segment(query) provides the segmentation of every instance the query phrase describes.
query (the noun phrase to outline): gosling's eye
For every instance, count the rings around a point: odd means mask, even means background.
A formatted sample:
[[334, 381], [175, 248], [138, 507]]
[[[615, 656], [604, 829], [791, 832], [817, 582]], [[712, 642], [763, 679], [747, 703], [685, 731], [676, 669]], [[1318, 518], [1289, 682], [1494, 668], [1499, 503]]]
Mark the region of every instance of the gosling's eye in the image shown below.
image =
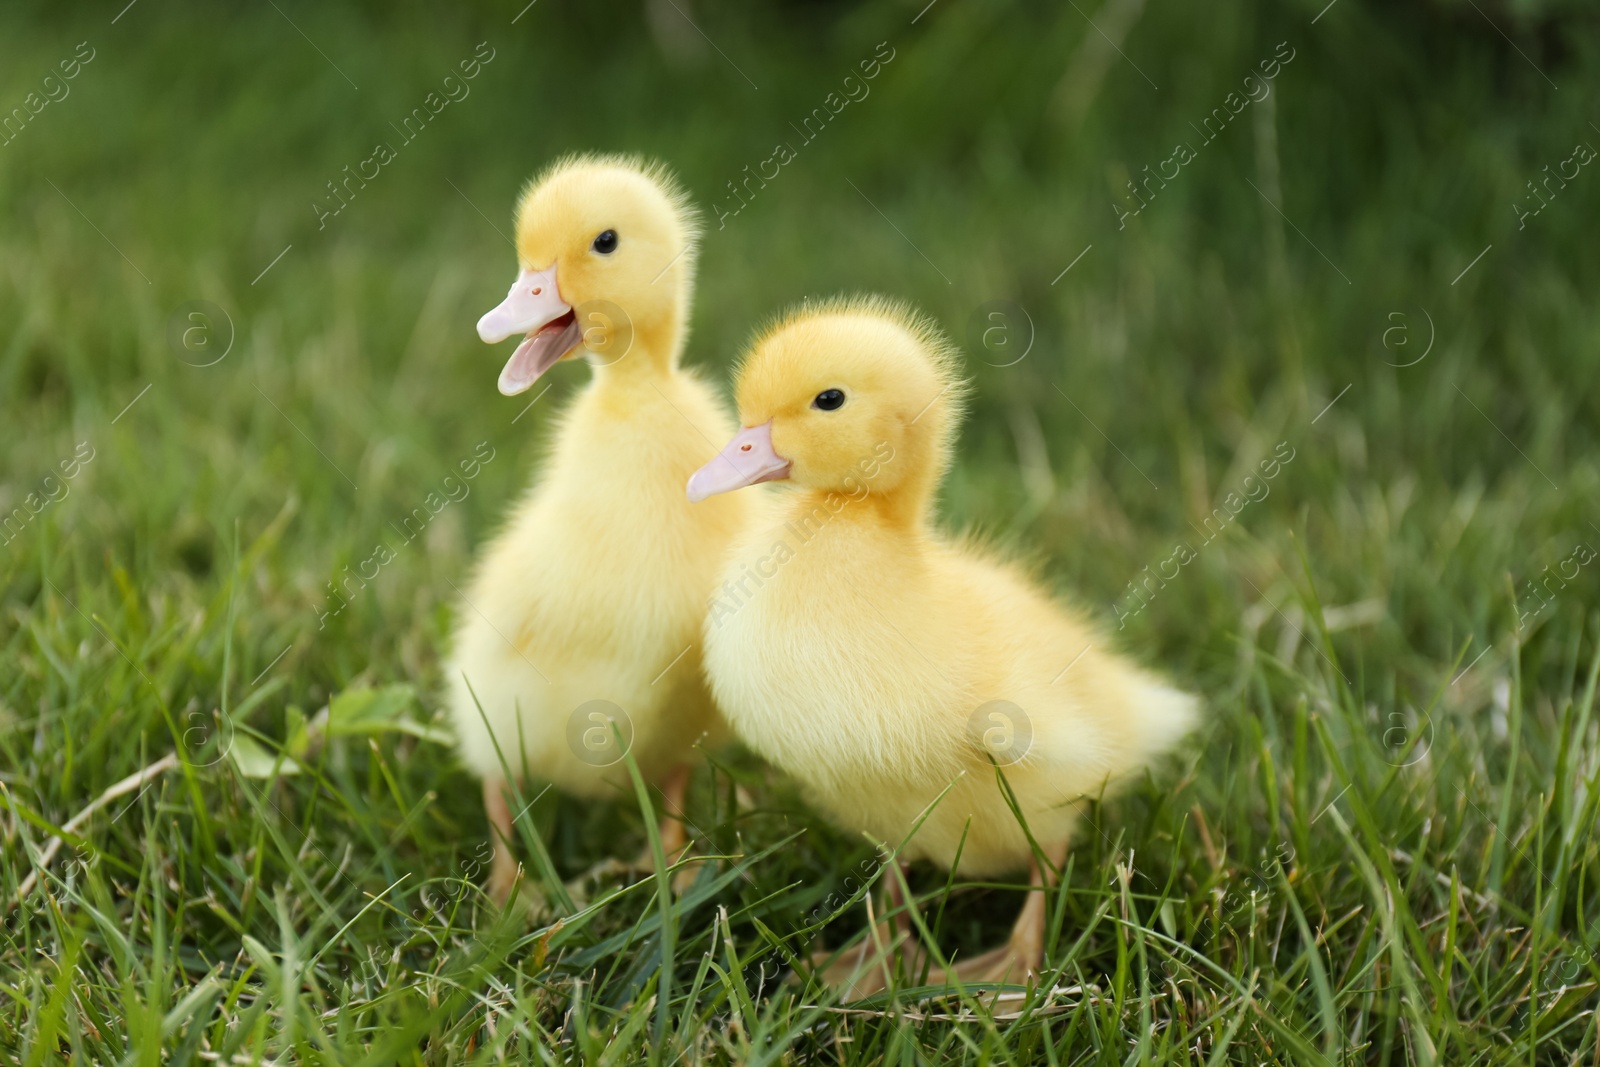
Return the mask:
[[594, 240], [592, 246], [595, 252], [608, 255], [616, 250], [618, 243], [618, 236], [615, 230], [609, 229], [599, 234]]
[[821, 392], [814, 398], [812, 406], [822, 411], [832, 411], [841, 407], [845, 400], [845, 395], [840, 389], [829, 389]]

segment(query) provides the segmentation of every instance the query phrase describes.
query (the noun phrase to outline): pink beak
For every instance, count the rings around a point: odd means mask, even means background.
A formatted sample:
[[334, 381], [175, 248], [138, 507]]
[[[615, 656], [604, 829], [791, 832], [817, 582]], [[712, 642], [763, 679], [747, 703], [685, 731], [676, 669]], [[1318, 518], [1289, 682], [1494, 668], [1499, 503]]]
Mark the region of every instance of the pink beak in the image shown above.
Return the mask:
[[542, 271], [521, 270], [504, 301], [481, 318], [476, 327], [483, 342], [493, 344], [519, 333], [526, 335], [511, 356], [500, 376], [499, 389], [504, 395], [513, 395], [529, 388], [535, 380], [581, 342], [582, 338], [570, 305], [562, 299], [557, 285], [556, 265]]
[[775, 453], [771, 437], [771, 420], [760, 425], [743, 429], [725, 446], [716, 458], [693, 474], [687, 484], [687, 494], [690, 502], [699, 502], [711, 496], [762, 482], [789, 478], [791, 463]]

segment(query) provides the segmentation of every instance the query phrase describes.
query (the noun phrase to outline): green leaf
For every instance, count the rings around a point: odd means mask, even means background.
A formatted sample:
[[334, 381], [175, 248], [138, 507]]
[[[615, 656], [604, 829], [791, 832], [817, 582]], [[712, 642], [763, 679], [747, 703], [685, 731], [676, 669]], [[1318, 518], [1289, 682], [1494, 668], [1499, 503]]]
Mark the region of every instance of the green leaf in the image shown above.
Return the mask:
[[311, 738], [308, 729], [307, 717], [302, 709], [295, 705], [290, 705], [286, 710], [286, 737], [285, 750], [293, 757], [303, 757], [310, 749]]
[[453, 744], [453, 736], [446, 730], [418, 721], [406, 714], [416, 701], [416, 693], [411, 685], [395, 684], [379, 688], [359, 687], [340, 692], [330, 703], [326, 727], [326, 736], [368, 736], [390, 731], [403, 732], [427, 741], [443, 744]]
[[246, 777], [262, 779], [299, 774], [301, 770], [300, 764], [288, 755], [275, 755], [253, 739], [241, 732], [235, 735], [229, 754], [240, 774]]
[[367, 734], [395, 728], [395, 723], [414, 701], [415, 695], [411, 685], [397, 684], [375, 689], [366, 687], [344, 690], [330, 701], [327, 729], [328, 736], [337, 736]]

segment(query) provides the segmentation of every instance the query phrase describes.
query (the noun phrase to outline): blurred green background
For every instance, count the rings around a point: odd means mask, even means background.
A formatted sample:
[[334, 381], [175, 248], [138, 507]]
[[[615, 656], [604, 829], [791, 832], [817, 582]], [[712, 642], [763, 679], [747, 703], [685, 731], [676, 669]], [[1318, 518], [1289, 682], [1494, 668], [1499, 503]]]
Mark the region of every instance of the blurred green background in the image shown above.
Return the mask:
[[[1424, 497], [1482, 483], [1498, 498], [1544, 485], [1518, 447], [1563, 488], [1538, 507], [1576, 506], [1593, 487], [1594, 352], [1592, 231], [1597, 191], [1586, 170], [1521, 230], [1512, 204], [1594, 130], [1595, 20], [1575, 7], [1335, 4], [1237, 5], [1215, 10], [1109, 4], [1096, 21], [1069, 4], [957, 3], [874, 5], [469, 5], [445, 14], [433, 8], [172, 5], [142, 1], [123, 11], [12, 8], [6, 19], [3, 103], [16, 106], [85, 40], [96, 58], [0, 152], [6, 342], [0, 370], [8, 426], [3, 503], [14, 504], [82, 439], [101, 451], [72, 500], [10, 551], [109, 552], [153, 580], [202, 579], [236, 519], [248, 538], [293, 498], [298, 508], [251, 626], [295, 634], [317, 589], [486, 433], [511, 453], [442, 528], [429, 560], [408, 560], [362, 611], [424, 615], [525, 472], [541, 421], [492, 390], [497, 353], [477, 344], [471, 325], [510, 277], [509, 208], [521, 182], [558, 153], [596, 148], [660, 157], [678, 170], [709, 219], [689, 359], [718, 377], [761, 318], [804, 296], [865, 288], [912, 298], [972, 349], [987, 301], [1013, 301], [1013, 350], [1032, 332], [1029, 354], [972, 352], [979, 396], [949, 500], [956, 518], [1019, 533], [1087, 596], [1104, 604], [1225, 487], [1225, 474], [1257, 438], [1279, 440], [1353, 385], [1304, 446], [1322, 458], [1299, 468], [1266, 510], [1281, 524], [1299, 501], [1350, 498], [1405, 482]], [[1282, 42], [1296, 56], [1254, 103], [1121, 230], [1127, 182], [1159, 166]], [[190, 299], [220, 305], [238, 335], [225, 361], [202, 370], [179, 362], [168, 343], [168, 317]], [[325, 685], [398, 648], [408, 628], [355, 615], [373, 643], [311, 653], [299, 665]], [[1480, 618], [1503, 585], [1460, 567], [1439, 575], [1364, 573], [1349, 598], [1446, 582]], [[883, 43], [895, 58], [812, 144], [792, 130]], [[483, 41], [496, 58], [409, 144], [395, 129]], [[720, 230], [714, 206], [784, 139], [800, 156]], [[315, 205], [381, 141], [398, 156], [321, 230]], [[1519, 577], [1560, 545], [1522, 536], [1504, 567]], [[1446, 655], [1472, 615], [1420, 640]], [[1421, 350], [1427, 312], [1438, 336], [1424, 363], [1398, 371]], [[562, 374], [546, 403], [553, 409], [582, 374]], [[153, 388], [113, 429], [110, 420], [148, 383]], [[1550, 529], [1584, 529], [1574, 509]]]
[[[0, 784], [58, 825], [111, 783], [181, 743], [183, 714], [231, 706], [268, 738], [352, 684], [411, 683], [428, 717], [452, 601], [475, 550], [528, 478], [553, 415], [586, 374], [564, 367], [536, 406], [494, 391], [504, 351], [480, 345], [472, 327], [514, 275], [509, 212], [522, 182], [557, 155], [582, 149], [639, 153], [671, 164], [707, 217], [688, 360], [718, 382], [761, 320], [803, 297], [867, 289], [911, 299], [965, 346], [977, 393], [943, 505], [949, 520], [1038, 560], [1044, 579], [1115, 626], [1133, 580], [1171, 554], [1281, 441], [1295, 452], [1270, 489], [1126, 624], [1121, 641], [1205, 697], [1214, 721], [1186, 770], [1182, 800], [1126, 802], [1145, 819], [1130, 831], [1170, 843], [1191, 804], [1248, 851], [1278, 831], [1277, 788], [1311, 813], [1360, 772], [1328, 759], [1284, 776], [1297, 700], [1319, 710], [1331, 738], [1362, 750], [1392, 830], [1418, 854], [1462, 848], [1428, 817], [1448, 808], [1484, 833], [1482, 875], [1533, 908], [1538, 878], [1512, 889], [1503, 838], [1456, 801], [1462, 788], [1499, 816], [1552, 802], [1545, 785], [1591, 737], [1562, 732], [1594, 650], [1598, 566], [1532, 590], [1581, 543], [1598, 547], [1599, 176], [1574, 146], [1600, 146], [1600, 15], [1584, 3], [1323, 0], [1197, 5], [1160, 0], [649, 3], [215, 4], [9, 4], [0, 16], [0, 113], [15, 116], [0, 141], [0, 516], [28, 510], [0, 544]], [[401, 793], [440, 798], [402, 867], [439, 873], [481, 832], [473, 786], [438, 745], [402, 748]], [[325, 591], [486, 439], [497, 459], [346, 611], [318, 628]], [[582, 828], [637, 834], [637, 814], [566, 809], [543, 822], [568, 873], [618, 849]], [[1426, 719], [1456, 764], [1397, 787], [1390, 776]], [[382, 141], [396, 157], [320, 227], [317, 203]], [[409, 142], [396, 128], [476, 52], [482, 71]], [[872, 58], [879, 73], [809, 144], [794, 129]], [[720, 227], [730, 191], [782, 141], [798, 156]], [[1199, 131], [1265, 61], [1292, 56], [1213, 141]], [[196, 809], [234, 803], [213, 767], [165, 812], [190, 834]], [[360, 819], [399, 820], [381, 805], [323, 833], [380, 853]], [[96, 847], [136, 865], [144, 846], [131, 819]], [[1183, 142], [1199, 151], [1175, 177], [1127, 196]], [[1569, 896], [1549, 927], [1577, 937], [1595, 918]], [[824, 880], [847, 864], [825, 849], [791, 857]], [[61, 490], [45, 483], [83, 442], [94, 455]], [[178, 344], [194, 300], [212, 304], [204, 336]], [[22, 817], [0, 813], [14, 886]]]

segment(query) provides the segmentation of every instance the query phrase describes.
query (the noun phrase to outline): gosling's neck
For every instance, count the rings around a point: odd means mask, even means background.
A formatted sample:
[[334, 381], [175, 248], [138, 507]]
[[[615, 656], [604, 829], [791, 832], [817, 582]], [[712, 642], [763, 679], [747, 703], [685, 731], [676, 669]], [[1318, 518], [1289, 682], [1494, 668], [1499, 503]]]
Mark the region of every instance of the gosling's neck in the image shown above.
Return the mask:
[[675, 310], [648, 321], [632, 323], [632, 339], [622, 355], [590, 354], [586, 357], [591, 365], [595, 388], [600, 390], [617, 389], [630, 392], [646, 384], [659, 384], [677, 373], [684, 340], [681, 312]]
[[786, 510], [785, 519], [788, 524], [819, 520], [825, 524], [840, 522], [909, 534], [921, 535], [932, 530], [933, 515], [932, 498], [910, 486], [875, 492], [867, 485], [858, 482], [855, 491], [844, 489], [800, 488], [793, 495], [793, 502]]

